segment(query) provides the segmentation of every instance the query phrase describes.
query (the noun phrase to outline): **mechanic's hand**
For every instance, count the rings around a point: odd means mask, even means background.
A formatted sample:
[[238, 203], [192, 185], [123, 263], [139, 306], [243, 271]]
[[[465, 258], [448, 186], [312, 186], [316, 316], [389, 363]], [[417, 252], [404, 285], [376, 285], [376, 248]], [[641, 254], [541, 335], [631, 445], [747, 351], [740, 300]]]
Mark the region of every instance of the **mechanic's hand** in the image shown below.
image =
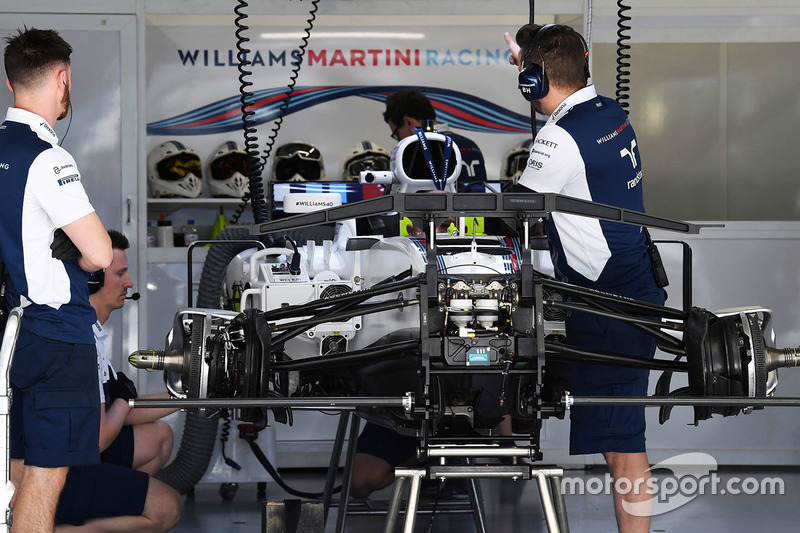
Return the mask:
[[505, 32], [504, 35], [505, 41], [509, 48], [511, 52], [509, 59], [510, 64], [518, 66], [518, 70], [522, 70], [521, 48], [516, 42], [513, 37], [509, 32]]
[[127, 401], [131, 399], [136, 399], [138, 395], [134, 383], [121, 372], [116, 372], [116, 379], [111, 374], [109, 381], [109, 396], [106, 403], [109, 404], [113, 402], [116, 398], [121, 398]]
[[80, 251], [61, 228], [58, 228], [54, 233], [54, 239], [50, 247], [52, 251], [52, 257], [63, 261], [77, 259], [81, 258], [82, 255]]

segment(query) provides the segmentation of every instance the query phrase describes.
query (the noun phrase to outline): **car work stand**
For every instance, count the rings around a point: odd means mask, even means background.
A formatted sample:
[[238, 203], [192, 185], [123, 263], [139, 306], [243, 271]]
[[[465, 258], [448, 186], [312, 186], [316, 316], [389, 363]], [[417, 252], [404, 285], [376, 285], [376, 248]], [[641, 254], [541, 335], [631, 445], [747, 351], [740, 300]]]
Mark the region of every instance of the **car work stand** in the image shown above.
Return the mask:
[[410, 480], [403, 532], [410, 533], [414, 531], [416, 515], [422, 479], [462, 479], [467, 480], [473, 508], [479, 511], [480, 515], [476, 515], [476, 524], [479, 533], [485, 533], [484, 519], [480, 491], [476, 482], [476, 478], [507, 478], [515, 481], [536, 478], [546, 522], [549, 533], [569, 533], [569, 529], [564, 496], [561, 490], [562, 468], [535, 468], [528, 463], [487, 465], [483, 462], [470, 464], [444, 464], [445, 458], [460, 457], [502, 456], [512, 458], [526, 451], [520, 448], [511, 448], [489, 449], [478, 447], [472, 448], [457, 445], [453, 446], [431, 447], [428, 451], [431, 459], [439, 458], [443, 464], [429, 465], [423, 468], [396, 468], [394, 485], [387, 516], [384, 533], [394, 533], [401, 506], [406, 483]]
[[10, 409], [12, 400], [10, 378], [10, 370], [23, 313], [21, 307], [15, 307], [10, 312], [8, 316], [0, 347], [0, 415], [4, 419], [0, 425], [1, 436], [0, 441], [4, 447], [4, 456], [2, 462], [0, 480], [3, 484], [2, 492], [0, 496], [0, 503], [2, 510], [0, 520], [0, 524], [6, 532], [10, 530], [11, 522], [11, 511], [10, 504], [15, 488], [10, 479]]

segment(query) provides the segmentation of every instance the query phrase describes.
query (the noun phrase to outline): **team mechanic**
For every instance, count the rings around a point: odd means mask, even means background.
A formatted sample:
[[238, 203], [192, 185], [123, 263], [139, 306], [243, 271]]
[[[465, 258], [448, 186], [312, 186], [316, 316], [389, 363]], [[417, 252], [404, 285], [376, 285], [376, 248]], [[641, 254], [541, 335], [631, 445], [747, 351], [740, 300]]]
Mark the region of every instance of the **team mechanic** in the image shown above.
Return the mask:
[[[127, 251], [129, 240], [118, 231], [109, 229], [108, 233], [113, 247], [113, 261], [105, 271], [96, 273], [90, 278], [89, 293], [90, 302], [98, 316], [93, 328], [96, 342], [101, 404], [100, 440], [101, 464], [70, 468], [56, 511], [56, 533], [88, 531], [158, 533], [170, 530], [180, 520], [181, 498], [177, 491], [160, 481], [150, 477], [160, 469], [169, 457], [172, 447], [172, 434], [168, 425], [158, 419], [176, 409], [129, 409], [127, 400], [138, 397], [133, 383], [120, 372], [114, 372], [109, 360], [108, 335], [103, 328], [112, 310], [123, 308], [129, 287], [134, 286], [128, 274]], [[149, 395], [164, 398], [168, 394]]]
[[56, 502], [69, 467], [99, 462], [98, 433], [99, 416], [96, 353], [91, 326], [97, 317], [89, 301], [87, 285], [88, 273], [108, 267], [112, 259], [110, 240], [84, 190], [74, 158], [59, 145], [53, 126], [68, 113], [71, 82], [70, 55], [73, 49], [54, 30], [25, 29], [8, 38], [4, 56], [7, 84], [14, 94], [14, 107], [10, 108], [0, 129], [0, 178], [4, 188], [0, 200], [0, 260], [7, 270], [6, 305], [25, 308], [10, 374], [13, 396], [10, 418], [11, 475], [20, 480], [13, 505], [13, 531], [52, 531]]
[[[518, 65], [520, 90], [536, 111], [550, 116], [535, 138], [527, 165], [519, 180], [521, 187], [538, 192], [550, 192], [643, 212], [642, 165], [634, 131], [624, 110], [613, 100], [597, 95], [594, 87], [589, 85], [588, 48], [581, 35], [565, 25], [525, 25], [516, 33], [516, 41], [506, 34], [514, 63]], [[640, 227], [554, 212], [545, 225], [557, 275], [563, 280], [576, 285], [663, 305], [666, 293], [655, 282], [645, 233]], [[602, 453], [615, 480], [624, 478], [645, 488], [649, 466], [645, 448], [644, 406], [582, 406], [571, 409], [570, 454]], [[652, 337], [616, 320], [573, 312], [565, 321], [569, 344], [594, 350], [654, 357], [656, 344]], [[570, 391], [577, 396], [646, 396], [649, 371], [600, 365], [572, 364], [569, 368]], [[625, 495], [615, 491], [614, 502], [619, 532], [649, 531], [649, 495], [632, 491]]]

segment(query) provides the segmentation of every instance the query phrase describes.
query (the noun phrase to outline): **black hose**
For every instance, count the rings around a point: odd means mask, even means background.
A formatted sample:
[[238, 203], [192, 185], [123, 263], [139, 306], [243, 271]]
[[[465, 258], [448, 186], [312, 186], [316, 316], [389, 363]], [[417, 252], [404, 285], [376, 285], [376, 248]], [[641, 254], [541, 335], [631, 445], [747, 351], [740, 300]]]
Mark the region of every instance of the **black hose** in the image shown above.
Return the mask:
[[628, 69], [631, 65], [626, 61], [632, 57], [625, 52], [632, 47], [624, 42], [630, 40], [630, 36], [627, 32], [632, 28], [625, 23], [632, 19], [624, 13], [632, 9], [623, 3], [623, 0], [617, 0], [618, 12], [617, 29], [617, 36], [616, 99], [617, 102], [628, 115], [629, 101], [628, 103], [629, 95], [630, 72]]
[[239, 86], [243, 128], [244, 148], [247, 155], [247, 162], [249, 186], [249, 193], [238, 207], [230, 223], [236, 224], [249, 199], [252, 203], [252, 207], [255, 223], [259, 224], [269, 220], [269, 207], [263, 184], [263, 172], [274, 145], [292, 96], [318, 8], [319, 0], [313, 0], [302, 43], [297, 51], [292, 52], [292, 72], [270, 133], [261, 158], [258, 146], [255, 123], [251, 117], [256, 113], [252, 109], [255, 103], [254, 94], [249, 88], [254, 84], [247, 79], [253, 74], [247, 68], [252, 64], [246, 57], [251, 51], [244, 45], [251, 40], [243, 34], [250, 28], [243, 22], [248, 18], [245, 9], [249, 6], [245, 0], [239, 0], [234, 10], [236, 17], [234, 23], [237, 29], [235, 30], [240, 88]]
[[[278, 325], [279, 330], [287, 330], [287, 333], [276, 335], [273, 339], [273, 344], [278, 345], [286, 342], [292, 337], [297, 335], [298, 330], [301, 332], [317, 325], [329, 322], [338, 322], [348, 320], [355, 316], [360, 316], [398, 309], [413, 305], [418, 305], [420, 300], [395, 300], [391, 301], [361, 304], [355, 308], [340, 312], [328, 314], [321, 317], [316, 317]], [[286, 334], [291, 331], [291, 335]]]
[[271, 370], [280, 371], [317, 371], [332, 368], [336, 368], [373, 361], [377, 358], [385, 359], [402, 358], [413, 352], [419, 352], [419, 340], [409, 340], [391, 344], [367, 348], [360, 350], [338, 354], [313, 357], [297, 360], [279, 361], [271, 363]]
[[[301, 498], [313, 499], [322, 497], [324, 493], [322, 492], [313, 493], [300, 491], [289, 486], [284, 481], [258, 445], [254, 440], [246, 439], [250, 446], [252, 452], [267, 471], [276, 483], [288, 493]], [[333, 488], [332, 493], [337, 493], [341, 492], [341, 485]]]
[[[222, 280], [224, 279], [225, 271], [233, 258], [244, 250], [252, 248], [252, 244], [232, 242], [225, 244], [217, 244], [210, 246], [203, 268], [198, 289], [197, 302], [198, 307], [218, 309], [222, 308], [220, 300], [222, 296]], [[244, 240], [253, 238], [249, 231], [243, 228], [227, 228], [217, 236], [217, 240], [222, 241]]]
[[274, 123], [263, 151], [263, 156], [262, 161], [267, 162], [275, 143], [278, 132], [281, 126], [295, 88], [308, 43], [316, 16], [319, 0], [312, 0], [309, 13], [309, 17], [306, 21], [307, 25], [303, 30], [305, 34], [302, 38], [302, 42], [298, 49], [292, 52], [291, 57], [295, 59], [291, 63], [292, 69], [286, 92], [284, 93], [281, 105], [277, 112], [277, 116]]
[[351, 302], [361, 303], [373, 297], [386, 294], [392, 292], [418, 287], [420, 283], [420, 279], [416, 277], [412, 279], [392, 282], [374, 286], [364, 290], [353, 292], [339, 296], [335, 299], [320, 299], [314, 300], [305, 304], [296, 305], [289, 308], [278, 308], [264, 313], [264, 319], [268, 321], [273, 321], [285, 318], [293, 318], [306, 316], [320, 313], [320, 308], [335, 307], [340, 307]]
[[[175, 459], [154, 477], [174, 488], [183, 495], [193, 488], [203, 477], [213, 454], [218, 429], [219, 413], [211, 417], [187, 411], [180, 444]], [[204, 264], [198, 291], [197, 307], [220, 308], [221, 288], [225, 270], [232, 259], [240, 252], [253, 246], [243, 243], [231, 243], [211, 246]], [[217, 240], [240, 240], [252, 237], [247, 230], [239, 228], [228, 228], [218, 235]]]
[[181, 494], [185, 494], [195, 486], [202, 478], [208, 466], [216, 441], [219, 414], [210, 417], [194, 412], [186, 412], [183, 432], [179, 448], [173, 461], [154, 476], [158, 480], [172, 487]]
[[545, 346], [548, 360], [563, 360], [591, 364], [599, 364], [662, 371], [688, 372], [688, 367], [686, 362], [647, 358], [626, 354], [616, 354], [584, 350], [567, 344], [545, 341]]
[[269, 219], [269, 212], [264, 192], [262, 172], [264, 166], [259, 157], [255, 123], [251, 117], [256, 113], [251, 109], [254, 104], [254, 93], [248, 89], [254, 84], [247, 79], [253, 73], [245, 68], [252, 63], [244, 57], [251, 51], [243, 45], [251, 40], [244, 36], [244, 32], [250, 28], [242, 22], [248, 17], [244, 10], [248, 5], [245, 0], [240, 0], [233, 11], [237, 16], [234, 22], [236, 29], [235, 33], [237, 41], [237, 54], [240, 88], [239, 86], [243, 127], [244, 149], [247, 156], [246, 160], [248, 173], [249, 187], [249, 193], [244, 197], [241, 205], [237, 207], [236, 211], [230, 223], [236, 225], [247, 204], [248, 200], [252, 200], [252, 207], [255, 223], [263, 223]]

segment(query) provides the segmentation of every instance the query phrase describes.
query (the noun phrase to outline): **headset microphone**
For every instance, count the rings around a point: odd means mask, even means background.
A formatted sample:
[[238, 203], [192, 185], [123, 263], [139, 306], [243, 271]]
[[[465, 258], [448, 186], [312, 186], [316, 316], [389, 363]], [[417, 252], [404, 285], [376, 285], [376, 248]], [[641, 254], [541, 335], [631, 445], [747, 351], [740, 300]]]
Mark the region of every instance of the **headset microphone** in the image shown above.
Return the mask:
[[140, 293], [136, 292], [130, 296], [126, 296], [124, 299], [128, 300], [132, 300], [136, 301], [140, 299]]

